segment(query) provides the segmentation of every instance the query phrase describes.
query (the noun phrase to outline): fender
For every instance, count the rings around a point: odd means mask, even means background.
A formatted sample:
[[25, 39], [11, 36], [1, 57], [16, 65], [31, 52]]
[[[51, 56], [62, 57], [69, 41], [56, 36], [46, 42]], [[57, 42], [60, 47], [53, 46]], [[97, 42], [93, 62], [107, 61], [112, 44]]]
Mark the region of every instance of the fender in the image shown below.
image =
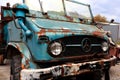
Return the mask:
[[[33, 62], [32, 57], [32, 56], [29, 49], [25, 43], [21, 42], [9, 42], [7, 48], [7, 50], [11, 48], [9, 47], [12, 47], [16, 49], [21, 53], [22, 59], [22, 69], [29, 68], [36, 68], [37, 67], [35, 63]], [[7, 55], [11, 55], [9, 52]]]

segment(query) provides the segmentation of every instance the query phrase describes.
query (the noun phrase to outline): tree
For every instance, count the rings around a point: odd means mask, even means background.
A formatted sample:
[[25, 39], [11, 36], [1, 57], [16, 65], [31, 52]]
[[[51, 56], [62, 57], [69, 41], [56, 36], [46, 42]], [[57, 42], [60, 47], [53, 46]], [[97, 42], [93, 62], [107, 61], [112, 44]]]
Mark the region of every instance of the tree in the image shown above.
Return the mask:
[[95, 16], [94, 19], [95, 22], [108, 22], [105, 16], [102, 16], [99, 14]]

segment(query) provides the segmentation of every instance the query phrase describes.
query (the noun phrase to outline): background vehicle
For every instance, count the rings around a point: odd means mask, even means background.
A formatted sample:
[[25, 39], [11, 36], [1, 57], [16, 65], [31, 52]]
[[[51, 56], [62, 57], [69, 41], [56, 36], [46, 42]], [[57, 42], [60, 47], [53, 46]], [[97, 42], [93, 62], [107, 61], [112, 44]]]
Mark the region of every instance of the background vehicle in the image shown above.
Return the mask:
[[59, 80], [63, 79], [68, 80], [78, 80], [84, 77], [85, 78], [82, 74], [92, 73], [89, 79], [94, 80], [100, 80], [102, 72], [106, 73], [105, 74], [105, 80], [109, 80], [109, 70], [111, 66], [115, 65], [115, 62], [116, 58], [114, 55], [110, 55], [109, 48], [111, 46], [107, 35], [95, 26], [93, 25], [94, 23], [93, 17], [91, 12], [90, 5], [85, 4], [81, 3], [71, 0], [33, 0], [24, 0], [24, 4], [15, 4], [12, 8], [8, 6], [4, 7], [2, 5], [1, 9], [2, 11], [1, 22], [1, 44], [5, 50], [4, 57], [6, 59], [11, 59], [11, 80], [28, 80], [32, 79], [39, 80], [51, 80]]

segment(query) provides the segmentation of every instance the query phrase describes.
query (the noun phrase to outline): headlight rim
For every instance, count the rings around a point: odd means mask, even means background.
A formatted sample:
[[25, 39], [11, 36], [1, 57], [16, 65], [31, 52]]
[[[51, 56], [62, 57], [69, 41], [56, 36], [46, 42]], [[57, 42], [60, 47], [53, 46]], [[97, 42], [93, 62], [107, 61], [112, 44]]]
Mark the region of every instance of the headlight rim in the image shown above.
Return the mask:
[[[64, 48], [63, 44], [59, 41], [53, 41], [55, 42], [51, 42], [48, 46], [48, 49], [47, 49], [50, 56], [55, 57], [60, 57], [62, 54], [64, 50]], [[60, 44], [62, 49], [60, 53], [61, 54], [55, 55], [53, 54], [50, 48], [52, 44], [54, 44], [55, 43], [59, 43]]]
[[[103, 51], [103, 52], [107, 52], [109, 49], [109, 43], [106, 41], [105, 41], [101, 43], [101, 47]], [[102, 48], [104, 47], [107, 46], [107, 49], [105, 50]], [[104, 45], [104, 43], [106, 44], [108, 45]]]

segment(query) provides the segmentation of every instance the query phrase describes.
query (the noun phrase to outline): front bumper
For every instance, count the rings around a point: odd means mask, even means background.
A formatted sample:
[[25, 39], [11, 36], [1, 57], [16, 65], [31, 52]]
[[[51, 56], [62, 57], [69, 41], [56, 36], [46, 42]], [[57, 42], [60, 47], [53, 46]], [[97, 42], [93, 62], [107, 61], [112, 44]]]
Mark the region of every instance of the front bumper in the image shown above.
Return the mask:
[[101, 69], [106, 69], [110, 67], [111, 66], [115, 65], [116, 59], [116, 57], [114, 56], [108, 59], [102, 59], [97, 61], [93, 61], [80, 63], [71, 63], [60, 65], [47, 68], [41, 69], [23, 69], [21, 72], [21, 80], [43, 80], [50, 79], [54, 78], [61, 77], [71, 76], [78, 75], [87, 71], [91, 71]]

